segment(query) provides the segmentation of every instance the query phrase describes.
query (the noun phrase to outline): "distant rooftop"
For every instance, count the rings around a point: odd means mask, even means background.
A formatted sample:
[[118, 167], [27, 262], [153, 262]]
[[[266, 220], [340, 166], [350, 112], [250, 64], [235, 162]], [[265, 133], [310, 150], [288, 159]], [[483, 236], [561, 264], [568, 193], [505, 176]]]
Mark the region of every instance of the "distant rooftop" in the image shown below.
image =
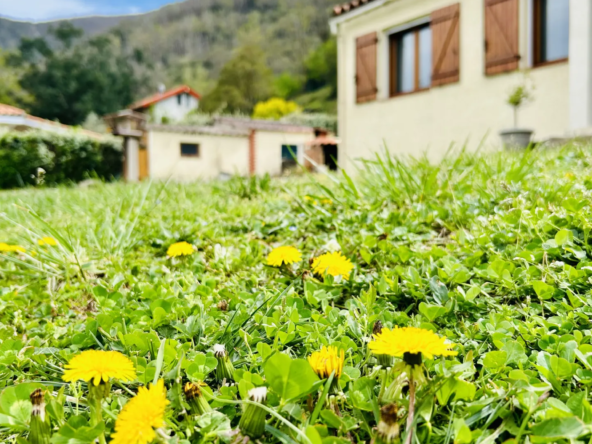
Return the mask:
[[1, 104], [0, 105], [0, 116], [23, 116], [27, 114], [24, 110], [9, 105]]
[[13, 127], [22, 127], [57, 132], [76, 131], [96, 139], [100, 139], [106, 137], [106, 135], [87, 130], [66, 125], [38, 117], [30, 115], [24, 110], [16, 107], [0, 103], [0, 124], [7, 125]]
[[214, 125], [219, 125], [245, 129], [275, 132], [306, 133], [314, 131], [314, 128], [310, 126], [300, 125], [284, 122], [269, 120], [252, 119], [243, 117], [233, 117], [221, 116], [214, 119]]
[[151, 124], [146, 127], [150, 131], [166, 132], [184, 134], [196, 134], [220, 136], [248, 137], [250, 133], [249, 129], [245, 128], [238, 128], [222, 125], [208, 126], [186, 125], [162, 124]]
[[334, 6], [333, 11], [334, 16], [342, 15], [361, 6], [365, 5], [375, 0], [353, 0]]
[[188, 86], [184, 85], [181, 85], [167, 91], [158, 93], [148, 97], [136, 102], [129, 106], [129, 109], [134, 110], [140, 110], [145, 109], [161, 101], [184, 93], [190, 95], [198, 99], [202, 98], [199, 94]]

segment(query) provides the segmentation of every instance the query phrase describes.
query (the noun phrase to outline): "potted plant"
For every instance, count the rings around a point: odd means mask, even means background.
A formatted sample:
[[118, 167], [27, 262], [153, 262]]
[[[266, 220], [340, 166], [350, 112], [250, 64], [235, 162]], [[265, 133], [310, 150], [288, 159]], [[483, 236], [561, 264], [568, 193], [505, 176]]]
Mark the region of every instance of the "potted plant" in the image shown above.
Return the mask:
[[530, 145], [533, 132], [532, 130], [519, 128], [518, 123], [518, 112], [520, 107], [533, 98], [531, 91], [531, 89], [526, 82], [513, 89], [506, 102], [513, 108], [513, 112], [514, 128], [503, 130], [500, 133], [503, 145], [509, 149], [525, 149]]

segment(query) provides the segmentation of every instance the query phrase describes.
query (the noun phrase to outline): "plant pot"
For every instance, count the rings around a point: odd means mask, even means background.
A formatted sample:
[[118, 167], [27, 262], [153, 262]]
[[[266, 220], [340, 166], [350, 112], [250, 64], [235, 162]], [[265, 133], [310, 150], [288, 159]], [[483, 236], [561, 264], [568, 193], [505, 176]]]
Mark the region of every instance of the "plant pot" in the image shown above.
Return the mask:
[[504, 130], [500, 132], [500, 136], [503, 144], [506, 149], [510, 149], [514, 150], [519, 149], [524, 149], [528, 148], [531, 142], [533, 131], [531, 130], [514, 128], [512, 129]]

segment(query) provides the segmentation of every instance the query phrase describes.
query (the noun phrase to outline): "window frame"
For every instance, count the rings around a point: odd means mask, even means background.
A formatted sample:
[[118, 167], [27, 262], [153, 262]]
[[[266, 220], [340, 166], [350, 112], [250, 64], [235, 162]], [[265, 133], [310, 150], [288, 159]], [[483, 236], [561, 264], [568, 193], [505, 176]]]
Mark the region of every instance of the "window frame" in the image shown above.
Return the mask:
[[[420, 30], [431, 27], [430, 21], [395, 32], [388, 34], [389, 73], [389, 98], [391, 98], [428, 91], [432, 88], [432, 73], [433, 66], [430, 70], [430, 87], [420, 88]], [[402, 37], [409, 33], [413, 33], [414, 39], [414, 87], [412, 91], [402, 92], [398, 91], [399, 75], [399, 59], [398, 48]]]
[[534, 68], [547, 66], [557, 64], [564, 63], [569, 61], [569, 56], [552, 60], [542, 60], [543, 41], [544, 29], [544, 25], [542, 21], [542, 0], [532, 0], [532, 30], [533, 34], [532, 37], [533, 41], [532, 52], [532, 65]]
[[[199, 158], [200, 156], [200, 145], [199, 143], [185, 142], [180, 142], [179, 149], [180, 155], [181, 157], [194, 158]], [[188, 145], [195, 146], [196, 148], [196, 154], [184, 154], [183, 151], [183, 146], [187, 146]]]

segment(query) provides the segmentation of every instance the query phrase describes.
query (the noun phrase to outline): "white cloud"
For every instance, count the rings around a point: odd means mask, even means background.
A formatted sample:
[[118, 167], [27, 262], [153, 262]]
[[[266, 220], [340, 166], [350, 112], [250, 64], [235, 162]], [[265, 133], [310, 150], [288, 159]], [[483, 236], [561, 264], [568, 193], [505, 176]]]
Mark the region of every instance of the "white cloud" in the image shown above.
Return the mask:
[[0, 15], [21, 20], [30, 20], [37, 21], [48, 20], [58, 18], [67, 18], [71, 17], [91, 14], [96, 12], [94, 7], [86, 3], [82, 0], [0, 0]]

